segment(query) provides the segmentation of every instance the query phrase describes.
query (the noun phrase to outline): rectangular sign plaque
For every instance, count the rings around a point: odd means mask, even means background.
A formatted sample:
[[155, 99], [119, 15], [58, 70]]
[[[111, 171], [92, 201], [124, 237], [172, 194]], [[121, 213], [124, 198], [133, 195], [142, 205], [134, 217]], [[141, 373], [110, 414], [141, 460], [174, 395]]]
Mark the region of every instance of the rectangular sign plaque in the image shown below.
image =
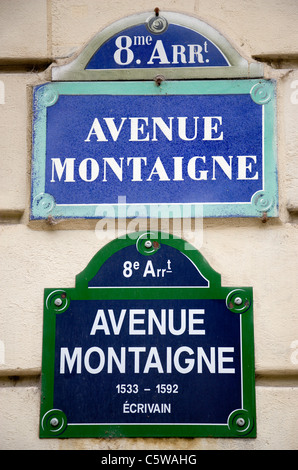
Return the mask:
[[132, 217], [137, 216], [158, 217], [160, 212], [172, 217], [194, 217], [198, 207], [203, 208], [204, 217], [260, 217], [265, 213], [270, 218], [278, 215], [275, 126], [275, 84], [270, 80], [214, 80], [210, 81], [162, 82], [159, 87], [153, 82], [116, 82], [52, 83], [36, 87], [34, 91], [34, 107], [31, 219], [69, 218]]
[[248, 287], [234, 288], [221, 286], [220, 275], [213, 270], [199, 252], [182, 240], [167, 234], [146, 232], [114, 240], [96, 254], [84, 271], [77, 276], [75, 289], [45, 289], [40, 437], [182, 437], [210, 436], [217, 437], [256, 437], [254, 375], [253, 306], [252, 289]]

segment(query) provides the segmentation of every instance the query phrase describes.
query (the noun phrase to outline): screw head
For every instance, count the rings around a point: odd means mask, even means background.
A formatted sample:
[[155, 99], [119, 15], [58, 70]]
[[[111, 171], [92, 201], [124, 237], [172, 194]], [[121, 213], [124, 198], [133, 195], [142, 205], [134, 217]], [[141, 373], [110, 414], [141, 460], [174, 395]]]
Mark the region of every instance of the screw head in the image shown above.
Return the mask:
[[152, 246], [152, 242], [150, 240], [146, 240], [144, 244], [146, 248], [151, 248]]
[[236, 297], [234, 300], [234, 303], [237, 305], [241, 305], [243, 301], [242, 300], [240, 297]]
[[245, 421], [244, 418], [238, 418], [236, 422], [236, 423], [239, 427], [243, 427], [245, 425]]
[[61, 304], [63, 303], [61, 298], [57, 298], [54, 300], [54, 304], [59, 307], [59, 306], [63, 305]]
[[59, 423], [58, 419], [54, 417], [55, 418], [52, 418], [50, 422], [51, 426], [56, 427]]

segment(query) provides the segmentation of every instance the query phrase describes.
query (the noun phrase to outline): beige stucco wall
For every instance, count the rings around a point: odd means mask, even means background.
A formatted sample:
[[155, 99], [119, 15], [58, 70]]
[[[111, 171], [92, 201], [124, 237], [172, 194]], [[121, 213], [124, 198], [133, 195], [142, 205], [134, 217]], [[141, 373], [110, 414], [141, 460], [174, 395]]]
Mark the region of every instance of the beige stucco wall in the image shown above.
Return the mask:
[[92, 257], [103, 245], [117, 236], [112, 229], [104, 234], [96, 230], [96, 221], [35, 225], [29, 222], [32, 87], [50, 80], [49, 60], [59, 64], [76, 55], [96, 33], [115, 21], [131, 14], [153, 10], [150, 0], [101, 0], [0, 0], [0, 152], [1, 156], [0, 213], [1, 290], [0, 305], [0, 449], [189, 449], [298, 449], [297, 425], [298, 419], [298, 328], [296, 300], [298, 292], [298, 163], [298, 9], [296, 0], [214, 0], [210, 9], [210, 0], [161, 0], [157, 6], [162, 10], [180, 12], [204, 20], [223, 34], [245, 58], [257, 58], [264, 62], [266, 78], [274, 78], [277, 82], [277, 120], [280, 217], [263, 224], [259, 219], [203, 220], [198, 237], [188, 230], [181, 234], [200, 250], [212, 267], [222, 275], [222, 285], [248, 285], [254, 288], [254, 309], [257, 421], [258, 435], [256, 439], [68, 439], [39, 440], [39, 414], [43, 303], [43, 288], [55, 286], [73, 287], [76, 274], [83, 270]]

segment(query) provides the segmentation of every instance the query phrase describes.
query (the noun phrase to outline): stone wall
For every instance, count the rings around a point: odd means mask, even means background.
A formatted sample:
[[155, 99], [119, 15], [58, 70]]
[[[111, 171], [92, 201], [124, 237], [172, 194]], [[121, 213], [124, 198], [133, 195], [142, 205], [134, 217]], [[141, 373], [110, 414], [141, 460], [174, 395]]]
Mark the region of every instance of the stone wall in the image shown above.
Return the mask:
[[[0, 320], [0, 449], [149, 449], [153, 450], [248, 449], [297, 449], [298, 393], [298, 327], [296, 302], [298, 274], [298, 234], [297, 229], [298, 207], [298, 47], [298, 9], [296, 0], [213, 0], [211, 9], [209, 0], [161, 0], [157, 6], [148, 1], [114, 0], [0, 0], [0, 125], [1, 147], [0, 223], [1, 279]], [[222, 275], [222, 286], [246, 285], [254, 288], [254, 312], [257, 418], [257, 439], [182, 438], [60, 439], [39, 439], [39, 419], [44, 288], [54, 286], [73, 287], [76, 274], [81, 272], [100, 248], [115, 237], [113, 229], [101, 234], [96, 229], [96, 221], [74, 221], [35, 225], [29, 220], [32, 122], [32, 87], [51, 80], [51, 66], [64, 63], [77, 55], [96, 33], [117, 20], [136, 13], [151, 11], [155, 8], [183, 13], [205, 21], [225, 36], [243, 57], [260, 61], [264, 64], [266, 78], [274, 78], [277, 83], [277, 117], [278, 167], [280, 216], [264, 223], [259, 219], [204, 219], [201, 240], [195, 239], [191, 230], [184, 232], [183, 237], [195, 244], [213, 268]]]

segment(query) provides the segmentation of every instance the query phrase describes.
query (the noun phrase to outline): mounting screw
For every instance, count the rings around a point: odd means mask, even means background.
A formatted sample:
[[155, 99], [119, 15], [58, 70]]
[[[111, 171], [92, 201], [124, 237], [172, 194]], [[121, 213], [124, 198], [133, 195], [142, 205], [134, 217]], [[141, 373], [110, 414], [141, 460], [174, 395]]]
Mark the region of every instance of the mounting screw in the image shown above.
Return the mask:
[[245, 425], [245, 421], [244, 418], [238, 418], [236, 422], [236, 423], [239, 427], [243, 427]]
[[56, 418], [52, 418], [50, 422], [51, 426], [56, 427], [59, 423], [58, 419]]
[[163, 81], [165, 81], [165, 77], [163, 75], [159, 74], [154, 78], [154, 80], [157, 86], [160, 86]]
[[152, 242], [150, 240], [146, 240], [144, 244], [146, 248], [151, 248], [152, 246]]
[[54, 302], [54, 304], [58, 307], [62, 305], [62, 303], [63, 303], [61, 298], [56, 298]]
[[234, 300], [234, 303], [237, 305], [241, 305], [243, 301], [242, 300], [240, 297], [236, 297]]

